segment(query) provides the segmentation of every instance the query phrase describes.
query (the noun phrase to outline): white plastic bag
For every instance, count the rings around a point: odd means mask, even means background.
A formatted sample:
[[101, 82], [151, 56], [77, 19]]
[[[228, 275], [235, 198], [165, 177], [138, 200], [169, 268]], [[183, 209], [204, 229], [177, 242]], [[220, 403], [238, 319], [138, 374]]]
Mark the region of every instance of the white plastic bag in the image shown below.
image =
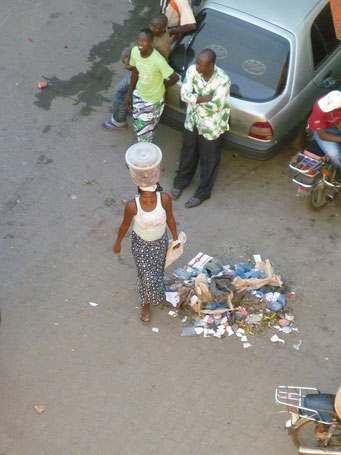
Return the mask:
[[[185, 233], [184, 232], [180, 232], [178, 236], [178, 240], [174, 241], [170, 240], [165, 263], [165, 268], [166, 268], [178, 259], [183, 253], [183, 246], [187, 239], [187, 237]], [[173, 249], [177, 244], [181, 245], [177, 248]]]

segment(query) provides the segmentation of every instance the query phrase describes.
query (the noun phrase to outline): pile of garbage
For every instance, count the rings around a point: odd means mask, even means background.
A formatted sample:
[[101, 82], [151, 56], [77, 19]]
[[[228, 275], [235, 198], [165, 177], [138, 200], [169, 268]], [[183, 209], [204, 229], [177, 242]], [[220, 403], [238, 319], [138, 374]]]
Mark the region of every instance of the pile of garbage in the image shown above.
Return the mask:
[[[213, 336], [218, 338], [235, 335], [243, 342], [244, 349], [250, 347], [247, 336], [255, 334], [267, 334], [270, 329], [288, 334], [299, 330], [293, 326], [294, 320], [288, 301], [294, 294], [282, 282], [281, 277], [275, 274], [274, 265], [267, 259], [264, 263], [259, 255], [254, 255], [254, 266], [250, 262], [238, 264], [233, 267], [223, 264], [220, 260], [199, 252], [185, 267], [174, 269], [173, 279], [169, 280], [166, 299], [175, 308], [168, 313], [173, 317], [179, 317], [184, 324], [182, 328], [182, 336], [202, 335], [207, 338]], [[273, 342], [285, 342], [275, 333], [269, 340]]]

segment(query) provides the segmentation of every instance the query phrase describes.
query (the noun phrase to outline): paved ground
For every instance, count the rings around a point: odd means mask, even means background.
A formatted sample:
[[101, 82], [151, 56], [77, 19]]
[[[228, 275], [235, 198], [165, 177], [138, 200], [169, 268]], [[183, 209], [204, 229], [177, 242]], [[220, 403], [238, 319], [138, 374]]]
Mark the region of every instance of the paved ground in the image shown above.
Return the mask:
[[[294, 309], [300, 334], [289, 337], [285, 346], [271, 345], [266, 338], [252, 338], [252, 348], [244, 351], [238, 339], [181, 338], [179, 322], [168, 317], [166, 310], [155, 310], [150, 328], [140, 325], [136, 308], [135, 275], [128, 238], [124, 243], [121, 257], [115, 257], [111, 250], [124, 207], [123, 202], [135, 193], [123, 160], [125, 149], [135, 141], [132, 129], [118, 134], [101, 130], [100, 124], [106, 117], [113, 86], [123, 73], [118, 59], [122, 48], [130, 41], [132, 31], [146, 24], [157, 1], [82, 0], [64, 1], [2, 0], [0, 17], [2, 101], [0, 106], [1, 124], [1, 295], [2, 323], [0, 331], [1, 384], [0, 455], [60, 455], [201, 454], [292, 455], [296, 452], [282, 427], [287, 415], [277, 415], [273, 397], [276, 384], [295, 384], [315, 386], [332, 393], [340, 384], [340, 343], [338, 335], [340, 320], [340, 200], [315, 215], [306, 212], [293, 187], [287, 165], [293, 150], [288, 149], [269, 162], [255, 162], [225, 152], [220, 173], [212, 198], [198, 209], [188, 210], [182, 206], [195, 187], [195, 183], [174, 206], [177, 223], [190, 237], [181, 264], [202, 250], [233, 264], [256, 253], [272, 260], [284, 280], [292, 284], [297, 294]], [[169, 191], [179, 155], [181, 134], [161, 124], [156, 138], [164, 153], [163, 185]], [[37, 88], [37, 82], [46, 78], [53, 84], [42, 93]], [[298, 338], [304, 341], [298, 353], [291, 346]], [[33, 406], [44, 405], [47, 411], [38, 416]], [[99, 304], [95, 309], [89, 305], [89, 300]], [[159, 333], [152, 332], [151, 327], [158, 327]]]

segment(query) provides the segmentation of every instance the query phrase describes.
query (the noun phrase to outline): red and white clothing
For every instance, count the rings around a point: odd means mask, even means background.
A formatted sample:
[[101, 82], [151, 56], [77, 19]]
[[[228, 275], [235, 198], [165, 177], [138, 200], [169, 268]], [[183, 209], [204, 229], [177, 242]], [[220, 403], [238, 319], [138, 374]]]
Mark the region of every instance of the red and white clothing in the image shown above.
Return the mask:
[[319, 106], [317, 100], [314, 105], [312, 113], [309, 119], [308, 124], [313, 134], [315, 140], [323, 151], [329, 158], [333, 165], [341, 169], [341, 143], [334, 141], [321, 139], [319, 135], [319, 131], [324, 130], [336, 136], [341, 137], [341, 110], [339, 109], [327, 113], [322, 111]]
[[308, 123], [310, 129], [313, 132], [317, 130], [324, 130], [330, 128], [337, 127], [338, 124], [341, 124], [341, 110], [337, 110], [327, 113], [322, 111], [319, 106], [318, 102], [322, 97], [321, 97], [315, 101], [312, 112], [309, 118]]

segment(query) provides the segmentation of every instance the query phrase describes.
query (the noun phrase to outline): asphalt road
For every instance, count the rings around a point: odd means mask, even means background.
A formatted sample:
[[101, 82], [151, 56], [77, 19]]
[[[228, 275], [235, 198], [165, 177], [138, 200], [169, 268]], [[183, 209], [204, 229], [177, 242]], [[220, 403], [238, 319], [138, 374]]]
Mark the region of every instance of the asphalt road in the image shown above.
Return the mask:
[[[136, 192], [124, 163], [124, 151], [136, 140], [132, 128], [123, 132], [104, 131], [99, 124], [107, 117], [114, 86], [124, 73], [118, 57], [157, 7], [157, 1], [59, 0], [2, 0], [0, 7], [0, 69], [2, 93], [0, 108], [1, 269], [0, 388], [0, 451], [1, 455], [66, 455], [197, 454], [294, 455], [296, 451], [282, 426], [287, 418], [274, 405], [274, 388], [280, 384], [316, 386], [323, 391], [334, 393], [340, 384], [340, 229], [341, 199], [328, 206], [321, 213], [309, 214], [296, 196], [287, 165], [293, 151], [290, 147], [268, 162], [251, 161], [224, 151], [220, 173], [211, 199], [195, 209], [187, 210], [183, 204], [194, 190], [199, 177], [173, 206], [179, 229], [187, 232], [188, 240], [180, 266], [201, 250], [234, 265], [258, 253], [274, 262], [277, 272], [297, 292], [293, 304], [299, 334], [287, 335], [285, 346], [270, 343], [268, 337], [253, 337], [247, 351], [236, 338], [182, 338], [179, 321], [168, 317], [166, 309], [153, 311], [151, 326], [142, 326], [138, 319], [134, 269], [128, 238], [124, 240], [121, 257], [115, 257], [111, 249], [123, 214], [124, 202]], [[155, 138], [164, 153], [162, 183], [169, 192], [181, 148], [181, 133], [160, 124]], [[46, 79], [51, 85], [40, 92], [37, 82]], [[301, 338], [302, 348], [296, 352], [291, 345]], [[40, 416], [33, 408], [42, 404], [46, 410]], [[89, 301], [98, 303], [97, 307], [90, 306]]]

